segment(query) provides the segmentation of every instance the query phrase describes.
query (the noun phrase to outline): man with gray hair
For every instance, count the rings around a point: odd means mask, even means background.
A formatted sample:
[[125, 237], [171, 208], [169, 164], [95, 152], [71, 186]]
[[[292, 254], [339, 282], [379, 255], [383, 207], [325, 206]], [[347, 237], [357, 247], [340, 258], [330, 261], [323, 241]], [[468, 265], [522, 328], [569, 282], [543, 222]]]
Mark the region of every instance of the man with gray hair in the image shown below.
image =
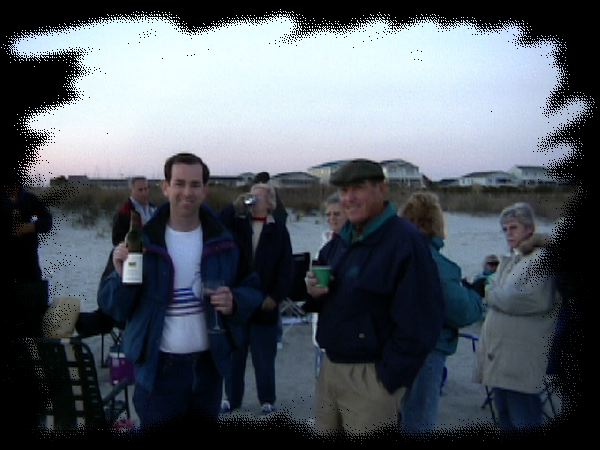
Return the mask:
[[130, 213], [133, 208], [140, 214], [142, 221], [144, 225], [152, 216], [156, 210], [156, 206], [149, 201], [149, 188], [147, 178], [143, 176], [133, 176], [129, 181], [130, 195], [126, 202], [122, 204], [115, 215], [113, 220], [112, 237], [113, 245], [117, 245], [124, 240], [124, 238], [129, 229], [130, 223]]
[[424, 236], [408, 221], [397, 216], [395, 207], [385, 199], [388, 189], [381, 166], [372, 161], [362, 159], [348, 162], [331, 176], [330, 183], [338, 187], [342, 207], [348, 220], [340, 232], [319, 252], [318, 264], [331, 266], [332, 280], [328, 287], [319, 287], [313, 272], [307, 272], [307, 289], [311, 298], [303, 305], [306, 312], [319, 312], [316, 340], [325, 353], [316, 389], [316, 425], [318, 430], [327, 432], [342, 430], [361, 433], [373, 431], [384, 426], [396, 427], [401, 399], [438, 339], [444, 318], [443, 295], [436, 266]]

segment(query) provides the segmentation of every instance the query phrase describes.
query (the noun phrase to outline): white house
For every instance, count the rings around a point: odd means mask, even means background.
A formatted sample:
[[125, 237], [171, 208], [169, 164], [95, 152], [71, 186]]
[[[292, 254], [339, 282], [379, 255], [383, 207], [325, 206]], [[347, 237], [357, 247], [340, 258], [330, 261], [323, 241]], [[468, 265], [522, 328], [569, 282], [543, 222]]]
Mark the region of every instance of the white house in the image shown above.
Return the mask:
[[224, 186], [234, 187], [244, 185], [244, 183], [240, 176], [227, 176], [211, 175], [209, 179], [209, 185], [215, 186], [219, 185]]
[[255, 176], [255, 174], [251, 172], [244, 172], [239, 175], [240, 183], [239, 185], [248, 185], [252, 184]]
[[475, 185], [496, 187], [505, 186], [516, 186], [518, 183], [517, 178], [513, 175], [507, 172], [499, 171], [489, 171], [485, 172], [476, 172], [470, 173], [459, 178], [459, 185], [464, 187], [475, 186]]
[[[417, 166], [401, 159], [395, 159], [380, 162], [387, 180], [391, 183], [396, 183], [414, 187], [423, 187], [423, 178]], [[321, 183], [328, 184], [331, 174], [333, 173], [350, 160], [336, 160], [308, 168], [309, 173], [319, 178]]]
[[305, 172], [285, 172], [272, 176], [270, 180], [273, 186], [278, 188], [293, 187], [307, 187], [319, 184], [319, 178], [315, 176]]
[[460, 185], [459, 180], [458, 178], [445, 178], [440, 180], [436, 183], [436, 184], [441, 187], [451, 187], [458, 186]]
[[557, 184], [557, 181], [549, 176], [547, 168], [540, 166], [513, 166], [509, 171], [512, 175], [516, 177], [520, 185], [528, 186], [545, 185], [552, 185]]
[[419, 170], [419, 168], [413, 164], [401, 159], [396, 159], [392, 160], [380, 161], [383, 168], [384, 174], [389, 183], [395, 183], [411, 187], [423, 187], [423, 177]]
[[331, 174], [334, 172], [344, 164], [351, 160], [338, 160], [324, 163], [319, 165], [308, 168], [308, 173], [318, 178], [322, 184], [328, 184]]

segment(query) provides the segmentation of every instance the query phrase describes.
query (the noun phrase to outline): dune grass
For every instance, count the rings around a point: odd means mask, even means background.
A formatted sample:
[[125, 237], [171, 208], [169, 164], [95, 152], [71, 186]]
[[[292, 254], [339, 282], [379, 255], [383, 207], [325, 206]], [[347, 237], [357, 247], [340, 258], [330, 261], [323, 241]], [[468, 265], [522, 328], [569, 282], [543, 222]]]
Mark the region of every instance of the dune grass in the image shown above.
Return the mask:
[[[472, 214], [498, 214], [505, 206], [522, 201], [530, 203], [538, 217], [553, 221], [565, 214], [565, 208], [575, 193], [574, 187], [561, 186], [561, 187], [515, 188], [437, 188], [433, 187], [428, 189], [438, 195], [444, 211]], [[65, 184], [59, 186], [36, 188], [35, 192], [47, 205], [78, 216], [79, 222], [85, 226], [93, 226], [100, 217], [111, 217], [129, 195], [128, 189], [111, 189], [94, 186], [86, 186], [76, 187]], [[277, 191], [287, 209], [303, 214], [314, 214], [322, 210], [323, 201], [336, 189], [330, 186], [315, 186], [307, 188], [282, 188]], [[217, 212], [249, 188], [242, 187], [210, 186], [206, 203]], [[401, 208], [413, 190], [392, 184], [388, 198]], [[159, 186], [150, 186], [150, 197], [152, 202], [160, 206], [166, 199]]]

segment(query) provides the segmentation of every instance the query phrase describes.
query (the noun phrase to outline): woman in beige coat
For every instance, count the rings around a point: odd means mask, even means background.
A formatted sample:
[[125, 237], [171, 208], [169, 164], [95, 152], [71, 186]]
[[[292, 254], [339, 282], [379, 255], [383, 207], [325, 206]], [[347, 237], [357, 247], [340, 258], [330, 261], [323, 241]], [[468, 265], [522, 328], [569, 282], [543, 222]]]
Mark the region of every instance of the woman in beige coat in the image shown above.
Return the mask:
[[542, 421], [542, 408], [539, 394], [542, 390], [548, 361], [548, 354], [560, 304], [552, 277], [544, 272], [543, 266], [539, 265], [544, 249], [536, 248], [526, 255], [520, 250], [534, 238], [535, 224], [533, 211], [527, 203], [517, 203], [504, 209], [500, 216], [500, 223], [511, 252], [510, 256], [502, 257], [495, 277], [486, 289], [487, 314], [481, 330], [480, 344], [477, 354], [476, 381], [493, 388], [493, 399], [499, 418], [499, 424], [502, 429], [510, 429], [540, 425]]

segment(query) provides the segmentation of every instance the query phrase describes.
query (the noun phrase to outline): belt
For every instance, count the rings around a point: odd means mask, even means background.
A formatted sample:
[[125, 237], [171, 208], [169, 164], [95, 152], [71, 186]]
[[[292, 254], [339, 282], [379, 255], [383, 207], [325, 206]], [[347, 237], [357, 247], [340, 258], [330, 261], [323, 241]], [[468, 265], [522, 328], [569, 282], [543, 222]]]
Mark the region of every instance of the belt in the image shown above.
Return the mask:
[[207, 351], [188, 353], [182, 354], [162, 352], [162, 350], [159, 354], [160, 358], [165, 361], [178, 362], [186, 362], [191, 361], [191, 362], [203, 359], [210, 357], [210, 350], [205, 350]]

